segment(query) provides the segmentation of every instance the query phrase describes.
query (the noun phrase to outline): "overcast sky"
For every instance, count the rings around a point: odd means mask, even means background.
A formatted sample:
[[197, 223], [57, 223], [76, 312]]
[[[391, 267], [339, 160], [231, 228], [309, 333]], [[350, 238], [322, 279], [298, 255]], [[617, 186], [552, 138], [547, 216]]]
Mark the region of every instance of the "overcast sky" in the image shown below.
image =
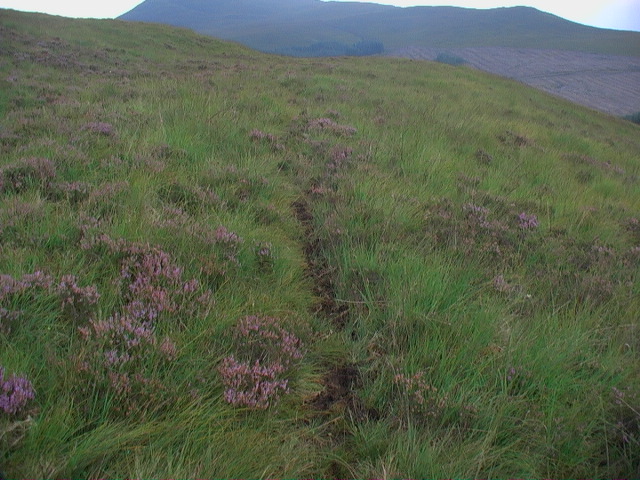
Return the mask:
[[[511, 1], [489, 0], [448, 0], [435, 1], [423, 0], [380, 0], [373, 3], [382, 3], [400, 6], [425, 5], [449, 5], [477, 8], [488, 8], [519, 5], [525, 4], [570, 20], [598, 27], [640, 31], [640, 0], [531, 0]], [[111, 0], [105, 1], [79, 0], [0, 0], [0, 7], [28, 11], [36, 11], [58, 15], [76, 17], [113, 18], [125, 13], [141, 2], [134, 0]]]

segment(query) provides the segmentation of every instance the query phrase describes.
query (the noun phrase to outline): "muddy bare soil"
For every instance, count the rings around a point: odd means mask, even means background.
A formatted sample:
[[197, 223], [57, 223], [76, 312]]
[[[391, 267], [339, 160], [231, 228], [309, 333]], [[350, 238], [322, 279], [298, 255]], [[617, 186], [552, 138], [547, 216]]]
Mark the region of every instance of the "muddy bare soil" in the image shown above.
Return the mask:
[[391, 53], [394, 56], [425, 60], [434, 60], [441, 54], [462, 58], [468, 66], [516, 80], [579, 104], [616, 116], [623, 116], [635, 113], [640, 111], [640, 57], [631, 57], [595, 54], [557, 50], [544, 50], [496, 47], [460, 48], [444, 49], [440, 48], [406, 47]]

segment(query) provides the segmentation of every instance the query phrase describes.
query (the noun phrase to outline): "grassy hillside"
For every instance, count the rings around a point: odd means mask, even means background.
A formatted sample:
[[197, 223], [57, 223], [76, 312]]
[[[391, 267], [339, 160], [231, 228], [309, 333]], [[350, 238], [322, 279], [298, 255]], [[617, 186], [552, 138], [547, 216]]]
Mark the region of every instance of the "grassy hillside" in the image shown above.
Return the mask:
[[635, 477], [640, 475], [640, 127], [554, 98], [522, 85], [465, 68], [384, 58], [312, 60], [269, 56], [183, 30], [116, 21], [74, 20], [0, 10], [0, 411], [0, 467], [7, 478], [184, 478]]
[[238, 42], [264, 52], [303, 56], [331, 56], [347, 54], [355, 43], [376, 41], [382, 43], [387, 53], [408, 46], [445, 48], [462, 47], [503, 47], [565, 50], [616, 55], [640, 56], [640, 33], [600, 29], [582, 25], [527, 7], [476, 9], [449, 7], [418, 7], [404, 8], [370, 3], [328, 2], [317, 0], [225, 0], [213, 2], [202, 0], [147, 0], [119, 18], [132, 21], [155, 22], [190, 28], [201, 33]]

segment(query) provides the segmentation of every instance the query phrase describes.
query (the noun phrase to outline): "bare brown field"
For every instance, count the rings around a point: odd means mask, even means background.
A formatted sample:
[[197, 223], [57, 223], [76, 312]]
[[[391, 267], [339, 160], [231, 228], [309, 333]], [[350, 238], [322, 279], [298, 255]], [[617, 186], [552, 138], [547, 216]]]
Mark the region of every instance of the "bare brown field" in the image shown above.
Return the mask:
[[392, 56], [423, 60], [435, 60], [439, 55], [444, 53], [461, 58], [471, 67], [516, 80], [571, 101], [603, 112], [618, 116], [628, 115], [640, 111], [640, 57], [634, 57], [594, 54], [569, 51], [499, 47], [453, 48], [449, 49], [417, 47], [406, 47], [392, 52]]

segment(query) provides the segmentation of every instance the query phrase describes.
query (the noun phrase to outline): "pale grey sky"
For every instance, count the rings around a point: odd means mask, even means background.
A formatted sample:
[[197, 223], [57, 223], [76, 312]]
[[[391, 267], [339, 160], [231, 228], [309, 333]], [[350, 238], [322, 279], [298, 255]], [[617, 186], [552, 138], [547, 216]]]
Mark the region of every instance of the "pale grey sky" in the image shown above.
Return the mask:
[[[525, 4], [570, 20], [598, 27], [640, 31], [640, 0], [523, 0], [519, 1], [483, 0], [450, 0], [449, 5], [476, 8], [488, 8], [520, 5]], [[113, 18], [129, 10], [142, 1], [136, 0], [111, 0], [107, 1], [79, 0], [0, 0], [0, 7], [26, 11], [35, 11], [73, 17]], [[447, 0], [440, 1], [418, 0], [380, 0], [374, 3], [392, 4], [399, 6], [428, 5], [447, 5]], [[364, 0], [335, 0], [339, 1], [366, 1]]]

